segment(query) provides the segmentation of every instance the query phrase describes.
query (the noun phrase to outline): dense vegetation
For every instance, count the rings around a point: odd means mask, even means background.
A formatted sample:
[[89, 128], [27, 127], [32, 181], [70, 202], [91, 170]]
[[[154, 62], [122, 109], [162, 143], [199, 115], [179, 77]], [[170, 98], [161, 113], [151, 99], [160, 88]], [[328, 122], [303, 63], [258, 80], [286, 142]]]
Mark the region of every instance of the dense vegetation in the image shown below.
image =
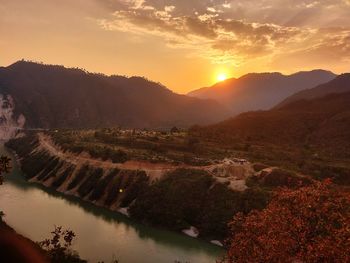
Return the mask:
[[300, 101], [287, 105], [282, 108], [261, 112], [253, 112], [242, 114], [237, 117], [215, 125], [204, 127], [193, 127], [190, 132], [191, 136], [196, 137], [200, 140], [218, 144], [230, 149], [235, 149], [250, 160], [295, 170], [306, 174], [310, 174], [319, 179], [330, 178], [340, 184], [350, 184], [350, 168], [349, 164], [350, 156], [350, 117], [349, 112], [350, 108], [350, 93], [335, 94], [309, 101]]
[[55, 143], [65, 150], [78, 154], [85, 152], [89, 153], [93, 158], [108, 159], [115, 163], [122, 163], [131, 160], [138, 160], [154, 162], [164, 162], [176, 164], [183, 163], [193, 165], [205, 165], [209, 164], [214, 160], [222, 158], [229, 153], [213, 146], [202, 144], [195, 138], [188, 136], [186, 132], [177, 130], [175, 126], [170, 132], [162, 131], [130, 130], [125, 130], [116, 128], [89, 130], [54, 130], [47, 133], [53, 138]]
[[285, 188], [277, 192], [265, 210], [259, 211], [254, 211], [247, 215], [237, 214], [230, 224], [231, 236], [227, 241], [228, 252], [224, 262], [228, 263], [239, 262], [255, 263], [264, 262], [284, 262], [350, 262], [350, 197], [349, 192], [336, 187], [328, 182], [314, 184], [295, 190]]
[[129, 210], [132, 217], [145, 222], [177, 230], [181, 230], [190, 226], [195, 226], [199, 229], [202, 236], [221, 239], [227, 234], [227, 224], [234, 214], [238, 212], [247, 213], [253, 209], [260, 209], [265, 207], [269, 198], [269, 194], [260, 190], [250, 189], [244, 192], [235, 192], [230, 190], [226, 185], [218, 183], [208, 174], [204, 171], [198, 170], [182, 169], [178, 169], [152, 185], [138, 197]]

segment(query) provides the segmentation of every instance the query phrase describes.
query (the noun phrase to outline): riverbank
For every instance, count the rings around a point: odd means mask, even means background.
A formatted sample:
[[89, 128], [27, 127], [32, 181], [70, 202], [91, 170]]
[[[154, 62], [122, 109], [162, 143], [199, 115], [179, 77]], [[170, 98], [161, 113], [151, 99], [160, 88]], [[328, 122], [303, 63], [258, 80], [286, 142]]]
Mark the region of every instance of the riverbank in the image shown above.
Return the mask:
[[170, 263], [176, 260], [184, 262], [195, 262], [212, 263], [223, 255], [224, 251], [218, 247], [205, 242], [172, 232], [139, 224], [132, 221], [124, 216], [81, 200], [74, 196], [69, 197], [53, 190], [25, 180], [19, 170], [17, 164], [14, 164], [13, 172], [6, 177], [5, 184], [1, 187], [0, 206], [6, 214], [6, 221], [20, 233], [35, 241], [40, 241], [47, 237], [55, 224], [74, 230], [77, 236], [76, 240], [73, 245], [73, 249], [77, 251], [82, 258], [87, 259], [91, 262], [105, 261], [109, 263], [113, 257], [123, 262], [134, 263], [143, 262], [147, 263], [160, 262]]

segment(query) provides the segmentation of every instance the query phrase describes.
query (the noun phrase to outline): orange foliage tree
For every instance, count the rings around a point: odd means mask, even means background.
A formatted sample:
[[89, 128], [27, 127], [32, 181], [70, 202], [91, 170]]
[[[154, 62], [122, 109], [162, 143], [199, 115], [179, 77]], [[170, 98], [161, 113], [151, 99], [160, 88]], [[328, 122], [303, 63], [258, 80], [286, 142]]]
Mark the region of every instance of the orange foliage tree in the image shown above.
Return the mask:
[[344, 189], [340, 190], [328, 182], [318, 183], [297, 190], [283, 189], [279, 190], [265, 210], [252, 212], [246, 216], [238, 213], [230, 224], [231, 236], [227, 241], [228, 251], [223, 262], [329, 262], [350, 262], [350, 193]]

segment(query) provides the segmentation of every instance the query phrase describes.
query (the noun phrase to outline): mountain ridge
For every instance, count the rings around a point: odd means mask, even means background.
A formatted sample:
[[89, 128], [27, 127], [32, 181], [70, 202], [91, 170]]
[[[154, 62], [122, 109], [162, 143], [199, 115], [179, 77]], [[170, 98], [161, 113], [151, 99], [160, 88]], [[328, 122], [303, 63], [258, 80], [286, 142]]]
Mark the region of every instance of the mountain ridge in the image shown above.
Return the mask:
[[286, 75], [277, 72], [257, 73], [249, 73], [239, 78], [232, 78], [222, 82], [217, 83], [210, 87], [207, 87], [191, 92], [187, 95], [199, 98], [213, 99], [231, 109], [231, 114], [236, 115], [243, 112], [255, 110], [266, 110], [273, 107], [289, 96], [301, 90], [307, 89], [334, 79], [336, 75], [329, 71], [321, 70], [317, 69], [317, 70], [298, 72], [290, 75]]
[[[343, 155], [350, 159], [350, 152], [345, 149], [350, 148], [350, 74], [343, 74], [326, 84], [320, 85], [322, 93], [325, 90], [341, 90], [345, 92], [337, 93], [331, 92], [323, 96], [301, 99], [293, 101], [266, 111], [254, 111], [246, 112], [213, 125], [195, 128], [196, 131], [209, 139], [236, 142], [255, 143], [263, 145], [269, 144], [281, 147], [292, 147], [297, 146], [302, 148], [308, 145], [323, 152], [328, 155]], [[341, 82], [342, 86], [338, 86]]]
[[133, 128], [158, 128], [175, 126], [186, 127], [196, 124], [213, 123], [229, 116], [226, 109], [214, 101], [197, 99], [175, 93], [160, 84], [141, 77], [109, 76], [96, 73], [89, 73], [81, 69], [73, 68], [67, 68], [63, 66], [38, 64], [33, 62], [19, 61], [7, 67], [0, 68], [0, 94], [11, 95], [15, 105], [15, 113], [24, 115], [27, 121], [25, 126], [37, 128], [87, 128], [120, 126]]
[[287, 98], [277, 105], [275, 108], [280, 108], [291, 103], [295, 101], [302, 100], [302, 99], [307, 100], [318, 98], [334, 93], [343, 93], [350, 92], [350, 73], [345, 73], [340, 75], [332, 81], [317, 86], [315, 87], [298, 92]]

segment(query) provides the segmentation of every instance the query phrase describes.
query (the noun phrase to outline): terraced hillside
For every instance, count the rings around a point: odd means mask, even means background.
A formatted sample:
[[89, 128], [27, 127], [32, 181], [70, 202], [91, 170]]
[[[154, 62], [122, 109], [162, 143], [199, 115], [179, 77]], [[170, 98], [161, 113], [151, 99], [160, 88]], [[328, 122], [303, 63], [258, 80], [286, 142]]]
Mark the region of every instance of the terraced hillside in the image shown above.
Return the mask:
[[[105, 140], [111, 136], [111, 130], [99, 131], [69, 131], [29, 132], [9, 141], [6, 145], [17, 153], [22, 169], [27, 179], [66, 194], [75, 196], [99, 206], [123, 213], [141, 222], [165, 227], [179, 231], [187, 229], [198, 229], [200, 237], [208, 239], [223, 240], [227, 232], [227, 223], [237, 211], [247, 213], [252, 209], [260, 209], [266, 206], [270, 195], [270, 187], [276, 187], [265, 184], [266, 175], [280, 172], [274, 169], [266, 173], [266, 167], [258, 167], [243, 159], [228, 158], [220, 160], [209, 158], [213, 153], [208, 145], [203, 154], [193, 160], [196, 147], [192, 147], [186, 150], [172, 149], [171, 143], [166, 146], [166, 138], [169, 134], [156, 133], [159, 137], [156, 145], [165, 147], [166, 151], [159, 151], [140, 146], [138, 142], [146, 139], [152, 132], [130, 131], [119, 131], [118, 143], [110, 144], [110, 151], [125, 150], [125, 160], [106, 158], [98, 151], [94, 157], [89, 152], [90, 143], [98, 144], [103, 150], [104, 145], [101, 138]], [[179, 132], [171, 137], [181, 149], [181, 142], [188, 144], [188, 138]], [[137, 132], [139, 137], [134, 139], [134, 143], [126, 147], [122, 138], [133, 138]], [[182, 161], [172, 157], [186, 153], [189, 157]], [[74, 136], [74, 142], [62, 143], [63, 138], [70, 141]], [[151, 156], [146, 160], [141, 153]], [[81, 151], [74, 150], [77, 145], [81, 147]], [[222, 156], [230, 154], [223, 151]], [[288, 178], [296, 175], [288, 174]], [[124, 134], [131, 132], [131, 136]]]

